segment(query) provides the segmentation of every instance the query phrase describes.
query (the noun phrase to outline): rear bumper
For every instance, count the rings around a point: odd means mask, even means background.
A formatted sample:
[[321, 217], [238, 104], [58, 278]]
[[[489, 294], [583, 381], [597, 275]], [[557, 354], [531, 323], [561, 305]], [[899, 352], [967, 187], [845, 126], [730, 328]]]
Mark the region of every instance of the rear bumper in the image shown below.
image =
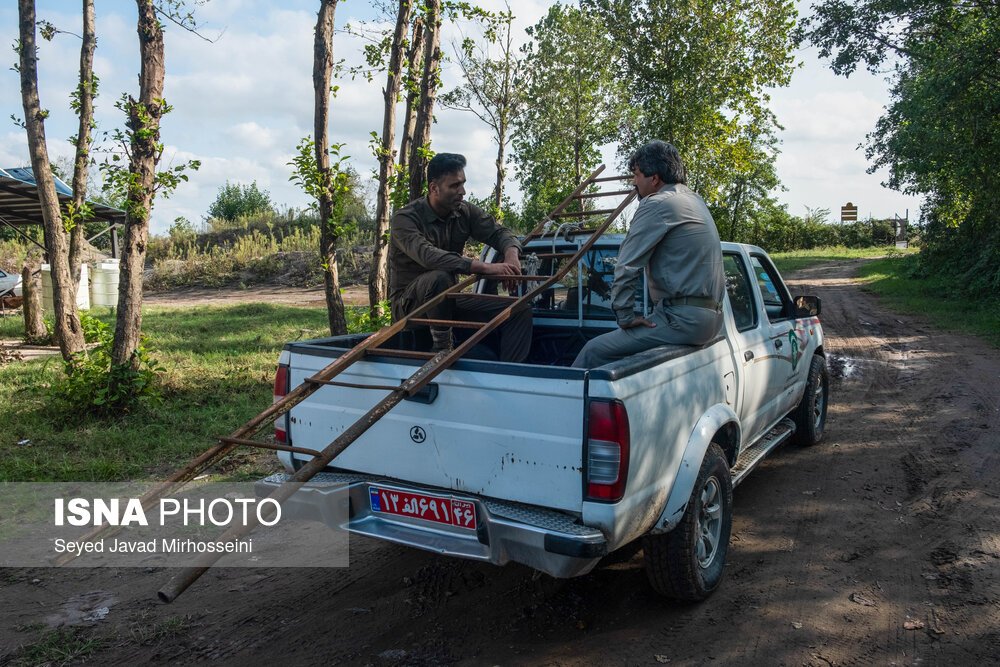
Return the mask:
[[[318, 474], [283, 504], [283, 513], [291, 518], [313, 520], [354, 533], [452, 556], [502, 565], [512, 561], [524, 564], [556, 577], [565, 578], [586, 574], [607, 552], [607, 541], [599, 530], [577, 524], [572, 517], [555, 511], [521, 504], [451, 493], [445, 490], [416, 488], [367, 475], [325, 472]], [[385, 489], [450, 496], [475, 504], [477, 531], [471, 531], [418, 519], [372, 511], [368, 491], [371, 483]], [[277, 474], [256, 482], [257, 496], [266, 496], [290, 476], [285, 474]], [[347, 503], [347, 524], [341, 524], [334, 517], [344, 517], [343, 503]]]

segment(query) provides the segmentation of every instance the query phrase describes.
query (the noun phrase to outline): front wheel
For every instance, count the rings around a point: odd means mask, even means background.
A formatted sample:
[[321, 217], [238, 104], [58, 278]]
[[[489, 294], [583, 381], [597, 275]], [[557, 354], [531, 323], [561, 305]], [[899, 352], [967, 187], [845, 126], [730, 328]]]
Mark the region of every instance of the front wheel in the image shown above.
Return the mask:
[[825, 358], [817, 354], [812, 357], [804, 393], [800, 403], [791, 414], [792, 419], [797, 427], [792, 441], [801, 446], [811, 446], [817, 444], [822, 438], [825, 428], [828, 400], [828, 376]]
[[707, 451], [684, 515], [677, 527], [669, 533], [644, 536], [644, 567], [651, 585], [658, 593], [678, 600], [697, 601], [707, 598], [722, 581], [732, 522], [732, 487], [728, 462], [721, 448], [713, 442]]

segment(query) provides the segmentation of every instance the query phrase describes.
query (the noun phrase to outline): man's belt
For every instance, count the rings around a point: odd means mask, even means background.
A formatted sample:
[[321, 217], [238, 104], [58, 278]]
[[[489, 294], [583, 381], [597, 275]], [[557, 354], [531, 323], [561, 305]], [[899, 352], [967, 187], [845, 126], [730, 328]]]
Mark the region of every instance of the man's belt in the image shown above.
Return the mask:
[[722, 307], [721, 303], [709, 297], [687, 296], [689, 297], [679, 297], [671, 299], [663, 299], [662, 304], [666, 306], [671, 306], [688, 305], [721, 312]]

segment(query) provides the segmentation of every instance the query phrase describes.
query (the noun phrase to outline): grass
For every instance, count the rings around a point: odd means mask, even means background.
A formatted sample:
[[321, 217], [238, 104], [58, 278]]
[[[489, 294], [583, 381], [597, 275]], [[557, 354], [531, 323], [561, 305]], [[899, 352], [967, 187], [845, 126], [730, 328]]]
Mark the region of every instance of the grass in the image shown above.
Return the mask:
[[913, 263], [916, 258], [909, 256], [895, 256], [877, 260], [862, 266], [858, 274], [867, 289], [879, 296], [888, 307], [897, 312], [921, 316], [942, 330], [966, 333], [981, 337], [993, 345], [1000, 348], [1000, 297], [995, 296], [991, 299], [974, 299], [958, 294], [939, 279], [913, 277]]
[[64, 665], [87, 656], [101, 647], [102, 641], [98, 638], [90, 636], [82, 629], [60, 629], [44, 631], [39, 639], [33, 644], [21, 646], [14, 658], [12, 665]]
[[911, 254], [918, 252], [917, 248], [911, 248], [904, 250], [899, 250], [892, 246], [884, 247], [856, 248], [831, 247], [776, 253], [770, 255], [780, 273], [784, 274], [826, 262], [851, 259], [878, 257], [888, 255]]
[[[227, 435], [270, 404], [274, 370], [281, 347], [287, 341], [321, 336], [327, 331], [326, 310], [266, 304], [242, 304], [230, 306], [207, 306], [188, 308], [144, 308], [143, 329], [157, 349], [152, 355], [167, 370], [161, 377], [163, 403], [144, 407], [115, 421], [76, 416], [53, 400], [45, 389], [63, 374], [60, 357], [0, 366], [0, 434], [0, 481], [91, 481], [158, 480], [207, 449], [218, 436]], [[274, 454], [260, 450], [248, 450], [225, 460], [244, 465], [238, 476], [248, 479], [274, 465]], [[10, 318], [0, 331], [6, 337], [18, 337], [21, 318]], [[111, 323], [110, 311], [91, 313]]]

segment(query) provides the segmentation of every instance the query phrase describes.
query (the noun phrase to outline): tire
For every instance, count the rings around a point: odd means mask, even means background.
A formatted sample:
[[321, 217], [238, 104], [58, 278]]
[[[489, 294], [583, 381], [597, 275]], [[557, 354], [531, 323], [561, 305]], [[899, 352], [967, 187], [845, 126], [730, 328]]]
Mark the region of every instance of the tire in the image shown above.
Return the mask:
[[828, 376], [825, 358], [819, 355], [814, 355], [811, 360], [804, 394], [799, 404], [790, 415], [796, 426], [796, 431], [792, 438], [794, 444], [805, 447], [812, 446], [820, 442], [824, 434], [828, 403]]
[[698, 601], [706, 599], [718, 586], [722, 580], [728, 548], [732, 519], [732, 486], [728, 462], [721, 448], [713, 442], [706, 453], [684, 515], [677, 527], [669, 533], [645, 536], [643, 540], [645, 569], [652, 588], [659, 594], [682, 601]]

